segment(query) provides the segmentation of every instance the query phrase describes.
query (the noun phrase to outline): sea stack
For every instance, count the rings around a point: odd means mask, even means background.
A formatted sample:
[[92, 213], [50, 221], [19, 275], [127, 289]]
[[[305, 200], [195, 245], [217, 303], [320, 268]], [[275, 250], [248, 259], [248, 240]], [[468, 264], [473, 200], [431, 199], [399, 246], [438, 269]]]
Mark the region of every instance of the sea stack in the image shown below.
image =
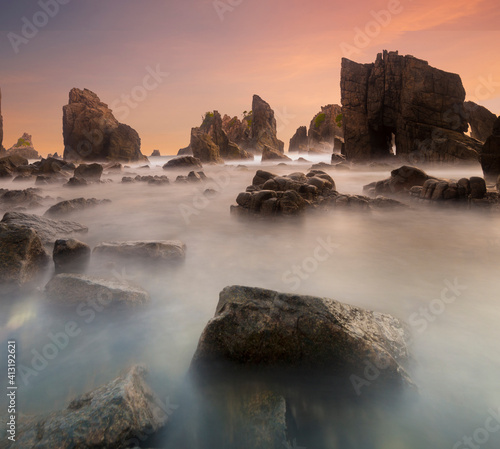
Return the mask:
[[70, 91], [68, 105], [63, 107], [64, 159], [69, 160], [98, 161], [114, 160], [128, 162], [147, 160], [140, 150], [141, 141], [137, 132], [129, 126], [118, 122], [107, 105], [101, 101], [97, 95], [88, 89], [82, 90], [75, 88]]

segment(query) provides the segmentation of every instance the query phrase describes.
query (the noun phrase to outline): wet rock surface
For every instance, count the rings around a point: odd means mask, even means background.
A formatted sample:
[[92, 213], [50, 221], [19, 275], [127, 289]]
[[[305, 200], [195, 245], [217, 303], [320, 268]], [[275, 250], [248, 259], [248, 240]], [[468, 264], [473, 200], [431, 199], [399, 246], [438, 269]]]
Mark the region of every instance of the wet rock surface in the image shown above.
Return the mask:
[[74, 448], [87, 449], [105, 448], [112, 449], [122, 449], [130, 446], [133, 442], [159, 430], [168, 422], [168, 416], [163, 409], [162, 403], [147, 384], [145, 380], [146, 371], [144, 367], [136, 365], [125, 374], [98, 388], [73, 399], [66, 409], [43, 415], [23, 418], [19, 423], [16, 444], [7, 443], [6, 449], [21, 448], [25, 449], [48, 448], [70, 449]]
[[3, 216], [2, 223], [11, 224], [28, 228], [32, 228], [36, 232], [43, 242], [45, 244], [52, 244], [57, 239], [74, 235], [74, 234], [87, 233], [88, 231], [87, 227], [75, 222], [63, 220], [54, 220], [37, 215], [17, 212], [8, 212]]
[[411, 381], [404, 367], [409, 361], [408, 341], [410, 336], [405, 325], [397, 319], [389, 315], [371, 311], [341, 303], [331, 299], [282, 293], [253, 287], [230, 286], [221, 291], [214, 318], [206, 326], [201, 336], [191, 366], [191, 370], [210, 369], [229, 365], [248, 367], [256, 366], [295, 369], [316, 372], [345, 373], [349, 376], [363, 373], [367, 361], [380, 366], [382, 359], [385, 367], [380, 376], [396, 385], [412, 385]]

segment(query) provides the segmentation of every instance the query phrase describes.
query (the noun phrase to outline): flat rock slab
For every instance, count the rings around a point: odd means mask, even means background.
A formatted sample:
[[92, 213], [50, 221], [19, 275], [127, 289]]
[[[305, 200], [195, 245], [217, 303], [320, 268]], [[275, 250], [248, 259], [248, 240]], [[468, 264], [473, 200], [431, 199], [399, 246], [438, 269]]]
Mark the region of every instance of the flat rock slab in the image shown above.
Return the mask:
[[115, 242], [102, 242], [94, 248], [93, 253], [106, 258], [138, 259], [157, 263], [160, 262], [179, 262], [184, 260], [186, 247], [181, 241], [173, 240], [160, 240], [158, 241], [137, 241]]
[[3, 223], [12, 224], [34, 229], [40, 237], [44, 244], [49, 244], [60, 238], [68, 237], [76, 233], [87, 233], [89, 229], [85, 226], [75, 222], [62, 220], [58, 221], [42, 217], [42, 216], [17, 212], [7, 212], [4, 216], [2, 220]]
[[403, 366], [410, 359], [407, 344], [409, 336], [405, 325], [394, 317], [341, 303], [332, 299], [281, 293], [254, 287], [231, 286], [225, 288], [221, 293], [214, 318], [205, 326], [192, 362], [192, 368], [205, 368], [216, 367], [220, 362], [249, 367], [254, 366], [307, 370], [311, 372], [337, 373], [362, 376], [368, 363], [380, 368], [381, 380], [390, 380], [403, 385], [412, 384]]
[[15, 444], [8, 441], [6, 448], [23, 448], [92, 449], [99, 448], [118, 449], [130, 447], [130, 443], [158, 431], [168, 420], [168, 410], [164, 410], [161, 402], [144, 380], [145, 370], [142, 366], [134, 366], [125, 374], [104, 385], [73, 400], [65, 410], [19, 420]]
[[68, 214], [74, 212], [79, 211], [105, 203], [110, 203], [111, 201], [106, 199], [100, 200], [93, 198], [88, 199], [82, 198], [77, 198], [75, 199], [67, 200], [59, 202], [51, 207], [45, 212], [44, 216], [49, 216], [56, 217], [61, 215]]
[[149, 301], [150, 297], [148, 293], [140, 287], [115, 279], [106, 279], [78, 274], [63, 273], [57, 275], [50, 280], [45, 288], [45, 296], [48, 301], [56, 305], [69, 306], [73, 306], [90, 302], [96, 302], [103, 307], [130, 307], [139, 306]]

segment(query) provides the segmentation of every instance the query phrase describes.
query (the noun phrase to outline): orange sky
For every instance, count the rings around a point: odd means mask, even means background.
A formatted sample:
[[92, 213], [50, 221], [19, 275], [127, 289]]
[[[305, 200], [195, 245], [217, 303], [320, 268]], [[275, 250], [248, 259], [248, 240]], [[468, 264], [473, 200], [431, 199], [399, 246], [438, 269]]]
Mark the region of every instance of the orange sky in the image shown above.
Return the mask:
[[[56, 0], [40, 0], [57, 5], [47, 23], [14, 49], [12, 32], [22, 37], [23, 20], [44, 19], [38, 2], [19, 0], [2, 7], [0, 22], [0, 85], [3, 97], [4, 145], [8, 149], [24, 131], [32, 134], [35, 146], [41, 154], [63, 151], [62, 132], [62, 108], [72, 87], [89, 88], [98, 94], [102, 101], [114, 106], [117, 118], [135, 128], [141, 136], [143, 153], [149, 155], [154, 148], [170, 155], [188, 144], [190, 128], [199, 125], [204, 111], [216, 109], [223, 114], [237, 115], [250, 108], [254, 92], [270, 103], [276, 113], [280, 138], [287, 144], [297, 127], [308, 124], [321, 105], [340, 102], [340, 63], [343, 55], [360, 62], [372, 62], [382, 49], [395, 50], [427, 60], [432, 65], [461, 75], [468, 97], [500, 114], [500, 60], [498, 56], [500, 9], [497, 1], [464, 0], [442, 1], [392, 0], [347, 2], [283, 0], [145, 0], [141, 2], [134, 0], [59, 0], [68, 4], [56, 4]], [[140, 93], [148, 68], [166, 73], [144, 98], [127, 106], [122, 100], [123, 96]], [[362, 41], [361, 32], [371, 34]], [[376, 25], [374, 16], [384, 23]], [[363, 48], [354, 47], [357, 41]]]

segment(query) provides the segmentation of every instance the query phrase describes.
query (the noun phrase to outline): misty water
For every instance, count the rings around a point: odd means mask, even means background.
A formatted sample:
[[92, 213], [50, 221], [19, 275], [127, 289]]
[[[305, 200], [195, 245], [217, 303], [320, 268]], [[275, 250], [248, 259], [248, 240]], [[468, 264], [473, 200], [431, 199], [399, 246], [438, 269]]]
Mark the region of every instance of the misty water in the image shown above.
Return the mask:
[[[173, 426], [142, 447], [231, 447], [231, 413], [237, 414], [238, 393], [244, 397], [246, 388], [219, 390], [213, 404], [199, 396], [186, 375], [200, 335], [215, 310], [219, 292], [227, 285], [245, 285], [332, 298], [342, 302], [394, 315], [409, 324], [413, 335], [411, 376], [418, 387], [418, 394], [379, 392], [376, 380], [361, 388], [359, 397], [352, 388], [344, 397], [321, 386], [288, 391], [291, 413], [297, 424], [295, 446], [310, 449], [333, 448], [463, 448], [458, 442], [469, 435], [481, 449], [500, 447], [500, 427], [496, 421], [488, 427], [499, 430], [479, 431], [491, 415], [500, 415], [500, 350], [500, 315], [498, 263], [500, 259], [500, 220], [496, 212], [414, 204], [410, 210], [355, 211], [343, 208], [326, 212], [311, 212], [297, 220], [239, 220], [229, 212], [237, 194], [249, 186], [258, 167], [280, 174], [309, 170], [311, 164], [293, 162], [285, 166], [245, 163], [247, 169], [233, 165], [204, 167], [204, 172], [214, 180], [204, 184], [173, 184], [177, 174], [186, 174], [185, 170], [164, 171], [161, 167], [169, 158], [151, 158], [151, 170], [134, 167], [124, 170], [143, 175], [168, 175], [172, 184], [159, 186], [141, 183], [121, 184], [122, 173], [102, 176], [115, 182], [70, 189], [56, 185], [42, 186], [43, 196], [53, 197], [44, 207], [27, 212], [41, 214], [58, 199], [87, 198], [109, 199], [113, 201], [66, 217], [90, 227], [88, 234], [77, 237], [93, 247], [101, 241], [175, 239], [187, 244], [185, 263], [161, 271], [139, 266], [106, 273], [138, 283], [151, 293], [151, 304], [128, 313], [96, 312], [94, 317], [47, 307], [40, 292], [1, 304], [1, 340], [17, 339], [19, 364], [31, 368], [35, 351], [41, 353], [50, 340], [48, 336], [62, 331], [69, 320], [77, 322], [81, 332], [35, 375], [19, 376], [18, 409], [22, 414], [34, 414], [64, 408], [71, 399], [116, 377], [118, 373], [131, 364], [142, 363], [149, 367], [149, 383], [159, 396], [171, 402]], [[341, 193], [362, 194], [362, 185], [388, 177], [390, 169], [338, 171], [328, 170]], [[482, 175], [479, 165], [469, 167], [427, 168], [430, 175], [454, 179]], [[327, 260], [313, 262], [314, 250], [326, 241], [332, 248]], [[445, 303], [440, 298], [444, 288], [455, 285], [456, 299]], [[25, 188], [33, 185], [2, 182], [0, 188]], [[219, 192], [208, 199], [202, 192], [209, 187]], [[292, 275], [294, 266], [302, 267], [302, 276]], [[327, 161], [328, 155], [313, 157], [314, 161]], [[88, 272], [102, 274], [91, 264]], [[6, 344], [0, 352], [6, 358]]]

